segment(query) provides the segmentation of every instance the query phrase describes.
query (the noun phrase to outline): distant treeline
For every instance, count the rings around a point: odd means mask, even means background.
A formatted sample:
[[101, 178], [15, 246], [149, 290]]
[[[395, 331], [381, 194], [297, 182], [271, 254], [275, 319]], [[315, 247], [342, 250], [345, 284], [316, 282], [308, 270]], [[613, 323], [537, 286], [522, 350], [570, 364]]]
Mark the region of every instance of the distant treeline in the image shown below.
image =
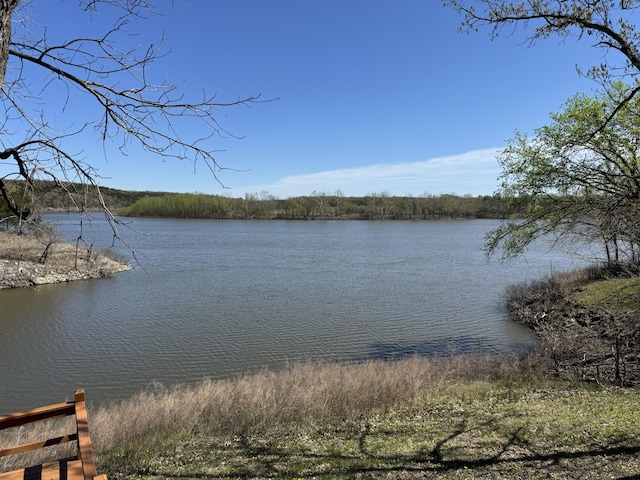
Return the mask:
[[[248, 194], [243, 198], [195, 193], [177, 193], [146, 191], [131, 191], [100, 187], [100, 192], [105, 205], [113, 213], [124, 216], [207, 219], [263, 219], [318, 220], [336, 219], [345, 220], [415, 220], [447, 218], [505, 218], [512, 214], [510, 202], [498, 195], [486, 196], [456, 195], [452, 194], [412, 196], [392, 196], [387, 193], [374, 193], [361, 197], [346, 197], [339, 191], [333, 194], [314, 192], [310, 195], [280, 199], [267, 192]], [[62, 188], [53, 182], [37, 180], [32, 188], [26, 188], [23, 181], [5, 181], [5, 185], [10, 189], [14, 197], [23, 199], [24, 206], [37, 212], [57, 211], [100, 210], [102, 206], [94, 188], [70, 182]], [[3, 215], [4, 205], [0, 201], [0, 219]]]
[[123, 216], [187, 218], [200, 219], [271, 219], [304, 220], [418, 220], [448, 218], [504, 218], [509, 215], [507, 202], [497, 196], [458, 196], [454, 194], [414, 196], [391, 196], [385, 193], [368, 195], [363, 197], [349, 197], [333, 194], [313, 194], [309, 196], [293, 197], [282, 200], [264, 192], [260, 194], [249, 194], [242, 198], [232, 198], [223, 196], [200, 194], [171, 194], [145, 197], [138, 200], [130, 206], [118, 209], [116, 213]]

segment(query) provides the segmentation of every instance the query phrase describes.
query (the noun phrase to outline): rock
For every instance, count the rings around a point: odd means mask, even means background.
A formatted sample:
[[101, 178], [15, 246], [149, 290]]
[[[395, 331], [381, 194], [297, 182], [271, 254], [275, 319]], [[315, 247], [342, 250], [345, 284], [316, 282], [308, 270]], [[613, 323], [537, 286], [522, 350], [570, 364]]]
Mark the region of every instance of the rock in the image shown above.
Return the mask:
[[24, 287], [29, 286], [109, 277], [119, 272], [130, 270], [131, 266], [108, 257], [103, 253], [77, 249], [72, 244], [56, 243], [49, 247], [50, 252], [45, 263], [38, 262], [43, 250], [42, 245], [32, 238], [4, 232], [0, 232], [0, 289]]

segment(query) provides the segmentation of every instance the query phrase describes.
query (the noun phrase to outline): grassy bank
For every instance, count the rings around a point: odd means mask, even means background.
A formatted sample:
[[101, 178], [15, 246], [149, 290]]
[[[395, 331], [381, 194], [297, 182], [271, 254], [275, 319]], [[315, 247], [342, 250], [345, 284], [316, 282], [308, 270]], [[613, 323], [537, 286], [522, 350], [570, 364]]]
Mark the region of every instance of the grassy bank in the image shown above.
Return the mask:
[[557, 381], [541, 375], [540, 357], [466, 357], [446, 359], [413, 359], [390, 363], [374, 362], [351, 366], [297, 367], [282, 373], [264, 373], [232, 381], [204, 382], [196, 386], [146, 392], [126, 402], [92, 411], [93, 433], [101, 471], [113, 478], [562, 478], [632, 478], [640, 473], [640, 416], [637, 411], [640, 394], [638, 390]]
[[[90, 422], [99, 470], [113, 479], [206, 478], [467, 478], [516, 479], [552, 478], [575, 479], [639, 478], [640, 474], [640, 440], [639, 389], [600, 386], [596, 384], [560, 381], [541, 374], [547, 367], [541, 357], [460, 356], [447, 359], [414, 358], [396, 362], [369, 362], [357, 365], [298, 366], [282, 373], [264, 373], [226, 381], [204, 381], [197, 385], [150, 389], [124, 402], [101, 406], [90, 410]], [[0, 466], [0, 472], [19, 466], [12, 461]], [[30, 433], [22, 429], [11, 433], [24, 439]], [[11, 438], [0, 437], [0, 448], [12, 442]], [[43, 461], [43, 457], [24, 461], [27, 465]]]
[[640, 385], [640, 289], [640, 271], [638, 265], [613, 264], [593, 267], [555, 275], [537, 281], [514, 285], [506, 292], [506, 300], [514, 320], [527, 325], [535, 331], [541, 342], [544, 355], [552, 361], [555, 374], [563, 378], [576, 378], [608, 384], [613, 383], [623, 386]]
[[640, 391], [632, 388], [602, 387], [594, 383], [562, 382], [543, 375], [546, 367], [541, 357], [460, 356], [447, 359], [414, 358], [396, 362], [369, 362], [357, 365], [298, 366], [282, 373], [264, 373], [226, 381], [204, 381], [196, 386], [152, 389], [124, 402], [91, 409], [90, 420], [100, 472], [108, 474], [110, 479], [207, 478], [490, 478], [494, 479], [543, 478], [607, 479], [636, 478], [640, 473], [640, 416], [637, 412]]

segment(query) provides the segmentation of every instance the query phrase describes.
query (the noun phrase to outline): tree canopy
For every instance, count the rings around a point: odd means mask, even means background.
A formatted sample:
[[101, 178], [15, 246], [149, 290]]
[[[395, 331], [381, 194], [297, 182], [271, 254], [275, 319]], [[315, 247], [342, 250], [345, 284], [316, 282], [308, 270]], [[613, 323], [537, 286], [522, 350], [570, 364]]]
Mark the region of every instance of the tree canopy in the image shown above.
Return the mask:
[[[533, 139], [519, 132], [498, 158], [503, 169], [500, 194], [511, 200], [523, 218], [506, 222], [488, 235], [488, 252], [493, 252], [501, 247], [507, 257], [519, 254], [530, 242], [543, 235], [554, 234], [559, 239], [582, 240], [602, 243], [608, 261], [638, 262], [640, 258], [640, 96], [621, 104], [622, 100], [629, 97], [630, 86], [620, 82], [612, 85], [611, 89], [592, 98], [582, 94], [569, 99], [562, 112], [551, 115], [552, 124], [536, 129]], [[609, 122], [603, 127], [603, 120], [608, 118]]]
[[557, 235], [557, 239], [576, 238], [602, 242], [608, 261], [625, 260], [635, 262], [639, 260], [640, 231], [637, 218], [640, 193], [640, 175], [638, 163], [640, 68], [640, 35], [633, 22], [640, 6], [640, 0], [524, 0], [520, 1], [492, 0], [443, 0], [444, 4], [463, 14], [461, 31], [474, 32], [488, 27], [491, 38], [510, 34], [520, 26], [530, 46], [553, 36], [561, 40], [571, 36], [587, 42], [603, 52], [601, 63], [577, 72], [597, 81], [600, 93], [593, 98], [582, 95], [575, 96], [566, 103], [564, 112], [551, 115], [552, 125], [537, 129], [532, 139], [519, 132], [498, 158], [503, 168], [500, 194], [511, 199], [518, 212], [525, 212], [523, 219], [506, 222], [487, 236], [487, 252], [491, 254], [502, 247], [505, 258], [517, 255], [536, 238], [549, 234]]
[[[92, 189], [100, 198], [99, 176], [92, 159], [85, 158], [72, 140], [78, 136], [93, 137], [97, 143], [114, 144], [125, 156], [133, 147], [164, 158], [171, 157], [205, 165], [215, 177], [222, 167], [217, 163], [211, 137], [225, 133], [217, 118], [223, 109], [259, 101], [259, 94], [225, 102], [203, 91], [195, 96], [170, 82], [154, 77], [153, 63], [166, 54], [161, 39], [133, 40], [135, 23], [155, 14], [154, 3], [147, 0], [80, 0], [77, 7], [86, 14], [90, 29], [71, 24], [55, 30], [30, 20], [31, 9], [38, 8], [37, 3], [19, 0], [0, 0], [0, 146], [0, 193], [8, 214], [22, 222], [31, 216], [32, 195], [38, 179], [53, 181], [75, 204], [79, 211], [83, 211], [86, 192]], [[74, 102], [81, 102], [83, 117], [69, 122], [63, 113]], [[99, 10], [101, 19], [111, 19], [110, 24], [89, 22]], [[23, 180], [10, 189], [7, 180]], [[193, 129], [194, 121], [200, 126]]]

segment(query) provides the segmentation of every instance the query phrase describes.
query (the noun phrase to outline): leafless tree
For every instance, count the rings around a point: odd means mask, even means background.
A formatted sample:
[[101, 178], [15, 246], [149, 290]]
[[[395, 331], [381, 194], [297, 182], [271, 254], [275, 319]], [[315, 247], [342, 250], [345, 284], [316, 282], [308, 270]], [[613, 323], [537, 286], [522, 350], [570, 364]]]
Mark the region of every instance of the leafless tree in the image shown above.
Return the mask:
[[[67, 193], [81, 212], [83, 194], [89, 191], [97, 195], [108, 218], [113, 219], [101, 198], [98, 173], [94, 163], [73, 150], [74, 138], [93, 136], [99, 143], [116, 143], [123, 155], [135, 147], [164, 158], [175, 158], [205, 165], [216, 180], [222, 167], [216, 160], [210, 137], [227, 134], [217, 119], [225, 109], [260, 101], [258, 95], [223, 102], [205, 92], [190, 100], [177, 83], [153, 82], [150, 66], [165, 55], [162, 44], [133, 45], [132, 23], [157, 14], [151, 0], [78, 0], [79, 6], [89, 18], [97, 13], [114, 19], [104, 32], [87, 37], [68, 29], [68, 38], [61, 39], [59, 34], [52, 35], [47, 28], [29, 20], [30, 9], [39, 7], [26, 0], [0, 0], [0, 168], [0, 192], [10, 214], [23, 221], [30, 218], [32, 197], [38, 179], [50, 180]], [[77, 123], [63, 125], [52, 121], [52, 109], [58, 113], [79, 98], [82, 102], [86, 118]], [[21, 188], [17, 190], [11, 180], [21, 180]], [[184, 127], [199, 121], [199, 129]], [[194, 138], [194, 131], [206, 132]]]

